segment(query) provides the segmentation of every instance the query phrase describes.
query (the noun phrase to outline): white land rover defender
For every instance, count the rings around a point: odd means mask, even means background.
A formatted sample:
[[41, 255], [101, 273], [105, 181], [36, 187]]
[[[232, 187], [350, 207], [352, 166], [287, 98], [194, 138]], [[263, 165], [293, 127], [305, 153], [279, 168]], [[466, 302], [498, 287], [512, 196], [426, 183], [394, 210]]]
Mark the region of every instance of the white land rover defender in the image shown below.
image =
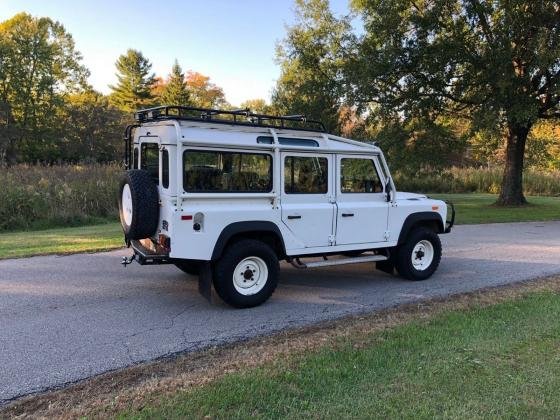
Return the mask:
[[320, 122], [308, 120], [302, 116], [276, 116], [253, 114], [248, 110], [230, 111], [174, 106], [164, 106], [140, 111], [135, 114], [137, 124], [127, 127], [125, 135], [125, 162], [127, 170], [120, 185], [119, 208], [126, 243], [134, 249], [133, 256], [122, 258], [125, 266], [135, 260], [141, 264], [173, 264], [189, 274], [199, 275], [199, 290], [208, 298], [212, 287], [225, 302], [236, 307], [252, 307], [267, 301], [278, 284], [280, 259], [300, 269], [345, 264], [375, 262], [378, 269], [413, 280], [422, 280], [431, 276], [439, 265], [442, 250], [438, 234], [449, 232], [453, 224], [455, 212], [451, 204], [451, 219], [447, 221], [447, 203], [417, 194], [397, 192], [382, 151], [374, 144], [355, 141], [327, 133]]

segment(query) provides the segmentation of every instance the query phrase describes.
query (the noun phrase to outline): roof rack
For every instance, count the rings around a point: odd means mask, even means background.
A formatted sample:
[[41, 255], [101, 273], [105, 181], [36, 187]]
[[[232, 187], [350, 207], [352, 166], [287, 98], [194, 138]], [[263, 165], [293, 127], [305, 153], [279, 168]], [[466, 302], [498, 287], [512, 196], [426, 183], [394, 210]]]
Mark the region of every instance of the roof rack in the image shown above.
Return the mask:
[[322, 132], [326, 132], [326, 128], [322, 122], [315, 120], [309, 120], [303, 115], [276, 116], [263, 114], [252, 113], [250, 109], [226, 110], [180, 106], [170, 106], [166, 105], [140, 110], [134, 113], [135, 120], [139, 123], [169, 119], [195, 121], [200, 121], [225, 124], [230, 124], [271, 128], [282, 128], [294, 130], [300, 130]]

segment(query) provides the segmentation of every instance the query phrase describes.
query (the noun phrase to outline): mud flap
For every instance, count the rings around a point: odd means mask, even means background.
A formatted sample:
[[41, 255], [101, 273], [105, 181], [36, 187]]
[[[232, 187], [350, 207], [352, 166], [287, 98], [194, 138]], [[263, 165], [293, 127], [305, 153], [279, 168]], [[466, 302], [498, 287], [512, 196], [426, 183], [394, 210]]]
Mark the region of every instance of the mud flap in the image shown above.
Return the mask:
[[394, 274], [395, 265], [393, 261], [389, 260], [385, 260], [387, 261], [382, 261], [376, 262], [376, 268], [381, 271], [385, 272], [389, 274]]
[[397, 250], [398, 249], [395, 248], [391, 249], [387, 249], [388, 260], [376, 262], [376, 269], [385, 272], [389, 274], [395, 274], [396, 254]]
[[216, 299], [215, 296], [213, 299], [212, 282], [212, 269], [210, 261], [201, 263], [198, 279], [198, 286], [199, 292], [209, 303], [213, 303]]

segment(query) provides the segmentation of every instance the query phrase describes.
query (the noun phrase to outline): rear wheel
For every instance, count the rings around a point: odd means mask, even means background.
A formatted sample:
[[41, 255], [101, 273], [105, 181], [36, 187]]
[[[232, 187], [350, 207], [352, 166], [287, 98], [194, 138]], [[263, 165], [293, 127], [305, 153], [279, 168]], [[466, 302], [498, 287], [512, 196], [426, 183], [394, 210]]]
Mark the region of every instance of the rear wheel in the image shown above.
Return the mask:
[[254, 307], [263, 303], [271, 296], [278, 284], [279, 266], [278, 258], [273, 250], [266, 244], [256, 240], [242, 240], [227, 248], [220, 260], [215, 264], [213, 280], [215, 291], [225, 302], [235, 307], [242, 308]]
[[413, 230], [409, 235], [405, 244], [401, 245], [397, 251], [396, 260], [396, 266], [397, 270], [401, 276], [411, 280], [423, 280], [429, 278], [436, 270], [440, 262], [442, 249], [439, 237], [435, 232], [429, 229], [420, 227]]

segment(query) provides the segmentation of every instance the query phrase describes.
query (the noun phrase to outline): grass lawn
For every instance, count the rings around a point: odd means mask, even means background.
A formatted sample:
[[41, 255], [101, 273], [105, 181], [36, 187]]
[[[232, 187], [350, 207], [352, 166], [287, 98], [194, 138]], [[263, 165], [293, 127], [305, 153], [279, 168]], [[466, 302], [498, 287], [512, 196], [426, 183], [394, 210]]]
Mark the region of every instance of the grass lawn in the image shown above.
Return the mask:
[[79, 227], [61, 228], [33, 231], [13, 232], [0, 234], [0, 259], [22, 257], [45, 254], [59, 254], [79, 252], [87, 252], [113, 249], [123, 246], [122, 230], [119, 223], [112, 223]]
[[497, 195], [487, 194], [427, 194], [431, 197], [453, 201], [457, 212], [456, 221], [457, 224], [495, 223], [504, 222], [537, 221], [556, 220], [560, 220], [560, 197], [546, 197], [538, 196], [526, 197], [530, 204], [522, 207], [501, 207], [493, 206], [497, 198]]
[[556, 418], [560, 410], [560, 296], [555, 291], [537, 291], [487, 306], [474, 306], [469, 309], [449, 310], [433, 317], [372, 333], [351, 332], [338, 336], [316, 349], [279, 358], [260, 367], [230, 373], [193, 388], [137, 405], [138, 409], [127, 408], [116, 416], [123, 418], [415, 418]]

